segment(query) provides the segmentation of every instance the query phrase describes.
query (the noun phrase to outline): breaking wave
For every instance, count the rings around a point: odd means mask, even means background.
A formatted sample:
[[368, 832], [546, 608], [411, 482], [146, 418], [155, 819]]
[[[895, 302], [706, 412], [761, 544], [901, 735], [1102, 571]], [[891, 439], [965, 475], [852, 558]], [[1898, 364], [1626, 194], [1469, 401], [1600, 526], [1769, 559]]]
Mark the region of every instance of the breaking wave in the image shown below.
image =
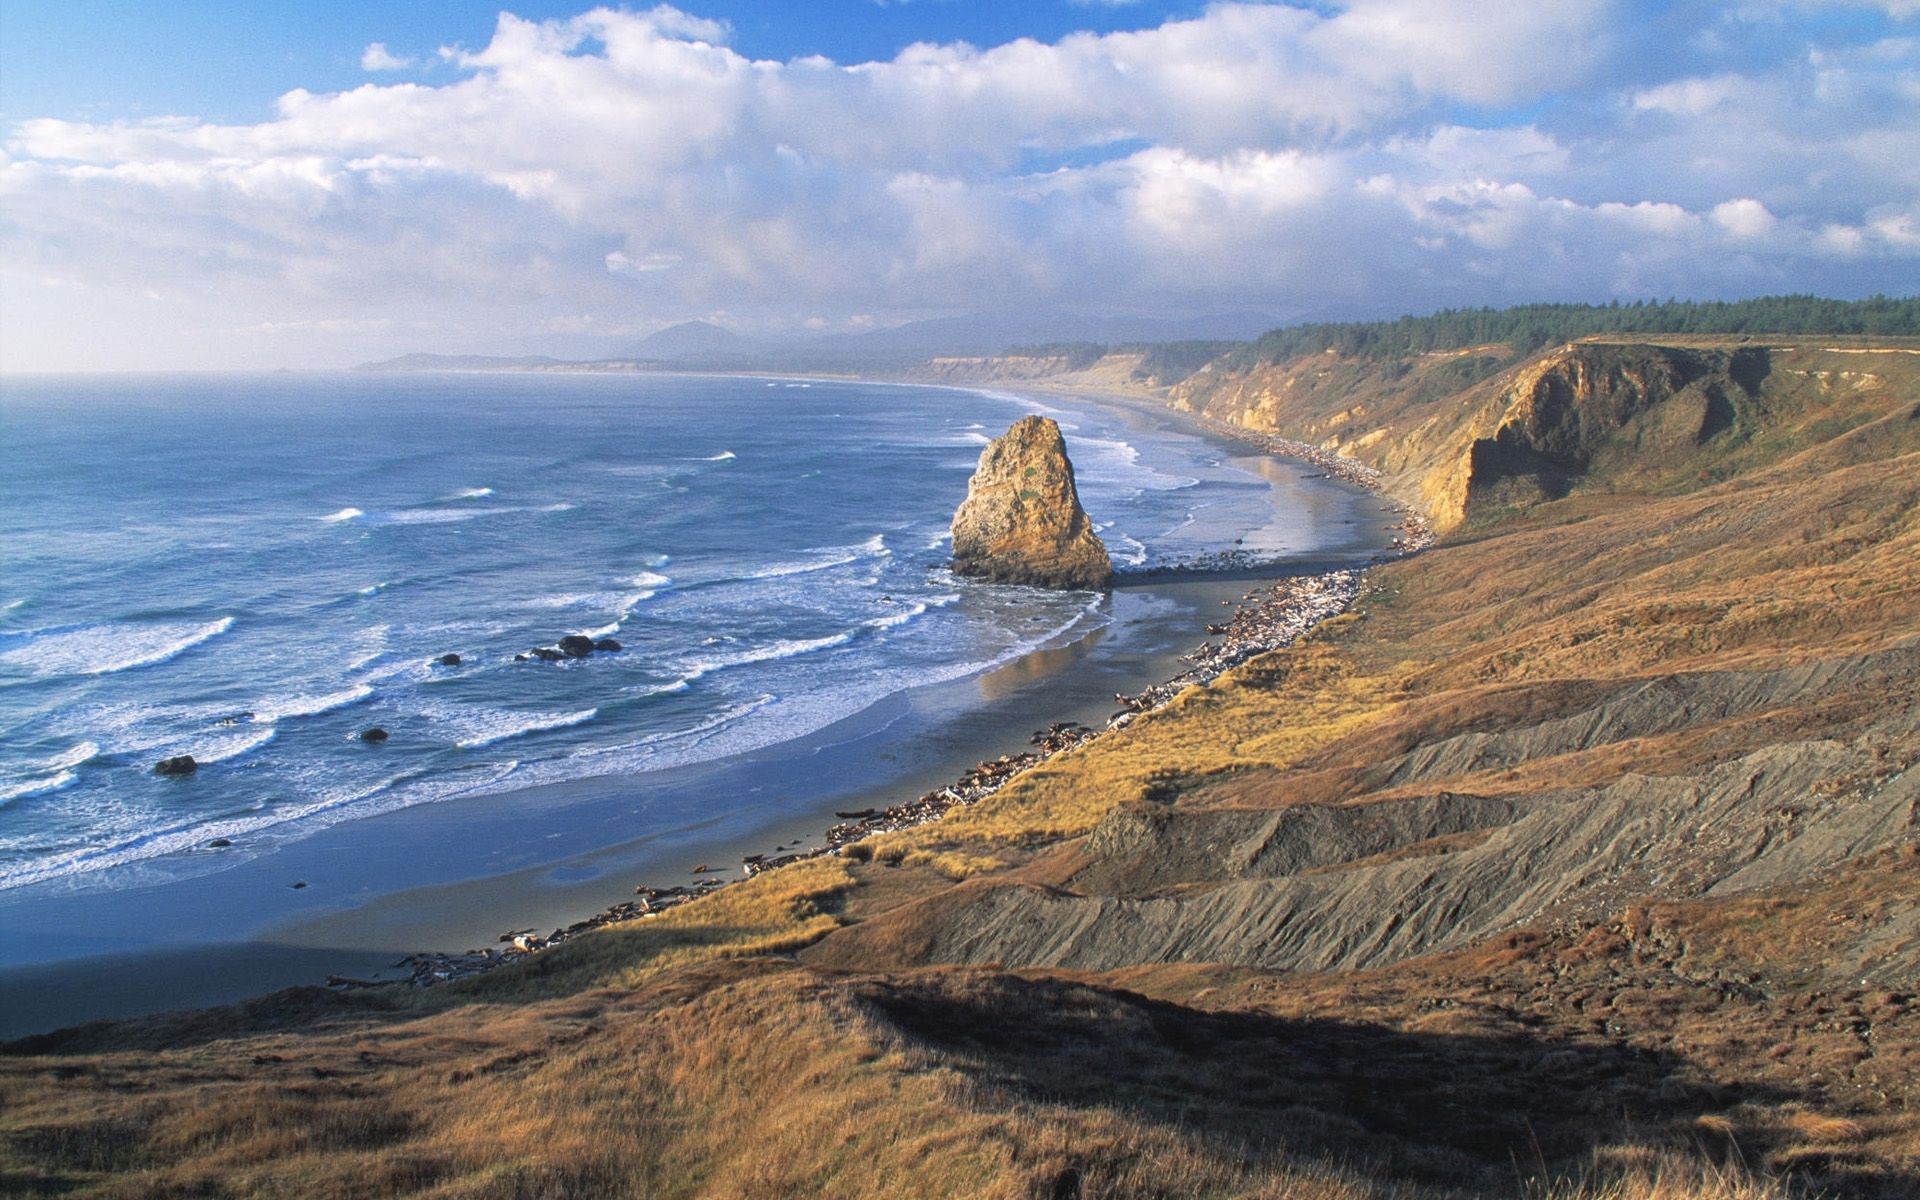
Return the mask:
[[455, 745], [465, 749], [475, 749], [527, 734], [579, 725], [597, 717], [597, 707], [569, 713], [530, 714], [504, 711], [463, 711], [457, 723], [467, 732]]
[[38, 677], [102, 675], [162, 663], [229, 630], [235, 622], [229, 615], [209, 622], [119, 622], [47, 628], [0, 636], [0, 662]]

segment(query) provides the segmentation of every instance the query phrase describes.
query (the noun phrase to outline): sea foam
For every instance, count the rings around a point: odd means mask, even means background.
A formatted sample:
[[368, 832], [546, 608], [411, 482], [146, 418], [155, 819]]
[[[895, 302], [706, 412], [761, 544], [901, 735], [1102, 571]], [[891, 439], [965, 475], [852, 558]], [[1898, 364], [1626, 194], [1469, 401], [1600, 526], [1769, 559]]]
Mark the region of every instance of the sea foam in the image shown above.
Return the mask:
[[356, 685], [347, 689], [314, 695], [302, 695], [257, 703], [251, 719], [255, 724], [269, 724], [285, 718], [318, 715], [359, 703], [373, 696], [374, 689], [365, 685]]
[[121, 622], [55, 627], [0, 636], [0, 664], [40, 677], [104, 675], [164, 662], [231, 629], [235, 620], [229, 616], [206, 622]]
[[456, 743], [462, 749], [475, 749], [527, 734], [579, 725], [593, 719], [597, 714], [597, 707], [569, 713], [523, 713], [499, 710], [463, 710], [455, 723], [466, 732]]
[[844, 631], [836, 634], [812, 639], [783, 639], [729, 655], [707, 658], [696, 658], [685, 664], [686, 677], [693, 680], [715, 672], [746, 665], [790, 658], [844, 645], [853, 640], [854, 631]]

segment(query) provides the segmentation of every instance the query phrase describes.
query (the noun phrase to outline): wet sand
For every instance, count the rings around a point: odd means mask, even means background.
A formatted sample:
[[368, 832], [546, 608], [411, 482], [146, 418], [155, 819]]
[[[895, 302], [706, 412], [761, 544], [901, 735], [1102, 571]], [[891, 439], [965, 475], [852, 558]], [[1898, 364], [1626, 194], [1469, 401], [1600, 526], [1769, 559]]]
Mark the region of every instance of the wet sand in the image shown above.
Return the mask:
[[[1025, 750], [1031, 733], [1059, 720], [1104, 726], [1118, 693], [1133, 694], [1189, 668], [1182, 658], [1248, 589], [1244, 577], [1121, 579], [1094, 628], [1079, 630], [991, 672], [903, 692], [809, 737], [735, 758], [634, 777], [584, 780], [412, 808], [341, 824], [213, 874], [86, 893], [0, 896], [0, 941], [9, 947], [0, 975], [0, 1037], [13, 1037], [80, 1021], [231, 1001], [336, 974], [365, 979], [405, 978], [400, 960], [411, 953], [487, 947], [510, 930], [553, 930], [632, 897], [635, 887], [692, 883], [692, 868], [705, 862], [738, 879], [742, 856], [822, 845], [834, 812], [890, 807], [947, 784], [979, 760]], [[1258, 572], [1264, 578], [1360, 566], [1393, 537], [1384, 503], [1348, 485], [1301, 481], [1302, 470], [1274, 464], [1255, 466], [1273, 485], [1276, 505], [1312, 501], [1354, 535], [1334, 553], [1310, 553]]]

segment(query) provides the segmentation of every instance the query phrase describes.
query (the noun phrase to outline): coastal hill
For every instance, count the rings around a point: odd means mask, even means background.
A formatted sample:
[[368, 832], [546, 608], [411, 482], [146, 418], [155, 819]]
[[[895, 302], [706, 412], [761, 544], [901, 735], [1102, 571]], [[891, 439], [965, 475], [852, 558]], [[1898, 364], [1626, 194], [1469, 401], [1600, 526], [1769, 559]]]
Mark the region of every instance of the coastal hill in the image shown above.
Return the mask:
[[752, 343], [737, 334], [705, 321], [688, 321], [666, 327], [644, 338], [631, 348], [630, 358], [671, 362], [735, 357], [752, 349]]
[[1438, 345], [1425, 325], [1395, 342], [1327, 328], [1227, 353], [1169, 383], [1131, 388], [1251, 437], [1358, 459], [1444, 531], [1433, 549], [1371, 570], [1352, 610], [935, 821], [749, 879], [660, 916], [606, 927], [470, 981], [424, 991], [299, 989], [226, 1010], [92, 1026], [15, 1043], [0, 1061], [2, 1178], [22, 1193], [120, 1195], [1345, 1197], [1909, 1197], [1920, 1187], [1920, 559], [1920, 339], [1843, 326], [1826, 329], [1585, 328], [1465, 319]]

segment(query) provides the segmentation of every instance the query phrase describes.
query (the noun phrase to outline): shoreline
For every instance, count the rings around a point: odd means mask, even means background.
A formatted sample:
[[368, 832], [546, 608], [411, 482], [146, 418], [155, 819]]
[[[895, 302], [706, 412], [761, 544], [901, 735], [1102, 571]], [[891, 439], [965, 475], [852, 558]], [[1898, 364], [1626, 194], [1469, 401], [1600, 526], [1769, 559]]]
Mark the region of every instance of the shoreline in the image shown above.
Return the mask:
[[[1156, 582], [1254, 580], [1265, 582], [1242, 595], [1229, 621], [1203, 625], [1208, 639], [1180, 658], [1195, 665], [1132, 694], [1114, 694], [1119, 709], [1100, 729], [1072, 720], [1055, 720], [1028, 737], [1033, 749], [979, 761], [952, 783], [888, 808], [835, 812], [841, 822], [826, 829], [817, 848], [743, 855], [739, 879], [720, 879], [709, 873], [725, 869], [700, 864], [694, 885], [635, 886], [636, 899], [615, 904], [542, 936], [532, 929], [502, 932], [497, 945], [459, 953], [423, 951], [396, 963], [410, 973], [403, 979], [372, 980], [330, 975], [325, 986], [338, 990], [407, 986], [430, 987], [496, 970], [603, 927], [656, 916], [767, 872], [845, 851], [870, 837], [937, 822], [953, 809], [973, 805], [1056, 756], [1123, 730], [1142, 714], [1161, 708], [1190, 687], [1202, 686], [1258, 655], [1286, 648], [1327, 619], [1345, 612], [1358, 597], [1368, 568], [1424, 551], [1436, 538], [1418, 511], [1381, 493], [1379, 471], [1306, 443], [1229, 426], [1201, 415], [1168, 408], [1147, 415], [1179, 418], [1166, 423], [1190, 426], [1201, 436], [1323, 468], [1325, 475], [1366, 490], [1387, 501], [1400, 516], [1392, 543], [1361, 566], [1299, 575], [1275, 575], [1276, 561], [1262, 566], [1249, 551], [1221, 550], [1179, 567], [1115, 575], [1116, 586], [1149, 585]], [[1074, 398], [1138, 411], [1155, 397], [1072, 391]]]
[[[341, 835], [204, 892], [229, 896], [264, 884], [271, 913], [276, 876], [323, 869], [324, 855], [393, 855], [392, 846], [422, 836], [466, 844], [456, 864], [402, 889], [348, 889], [337, 906], [257, 923], [252, 933], [207, 942], [150, 942], [25, 962], [0, 971], [0, 990], [37, 1002], [0, 1036], [16, 1036], [85, 1020], [219, 1004], [331, 978], [337, 987], [434, 982], [497, 966], [601, 925], [645, 915], [630, 895], [659, 912], [716, 890], [735, 856], [754, 873], [778, 861], [833, 852], [868, 833], [918, 824], [991, 793], [1036, 761], [1024, 749], [988, 758], [1039, 726], [1054, 742], [1049, 755], [1085, 739], [1070, 731], [1111, 722], [1113, 683], [1136, 698], [1202, 681], [1282, 641], [1199, 663], [1181, 653], [1215, 604], [1260, 602], [1269, 634], [1283, 626], [1293, 584], [1399, 556], [1383, 506], [1354, 490], [1326, 503], [1364, 532], [1344, 550], [1304, 550], [1257, 562], [1230, 550], [1200, 557], [1208, 569], [1122, 573], [1106, 618], [984, 675], [897, 696], [789, 748], [787, 770], [811, 774], [825, 751], [868, 768], [828, 785], [793, 783], [813, 804], [781, 814], [720, 811], [637, 835], [632, 817], [642, 811], [615, 798], [640, 781], [615, 777], [482, 797], [456, 814], [409, 810], [341, 827]], [[1080, 393], [1070, 399], [1236, 451], [1270, 452], [1256, 440], [1201, 423], [1152, 399]], [[727, 772], [700, 768], [649, 781], [652, 790], [700, 798], [727, 793]], [[701, 862], [725, 866], [664, 886], [632, 886]], [[87, 997], [92, 1010], [69, 1013], [39, 1000], [42, 995]], [[421, 949], [496, 937], [491, 946], [464, 954]], [[1247, 579], [1280, 580], [1289, 596], [1238, 586]], [[1286, 640], [1346, 606], [1350, 594], [1298, 626]], [[971, 388], [1045, 405], [1047, 394]], [[570, 832], [563, 844], [545, 841], [552, 835], [560, 811]], [[560, 938], [523, 927], [544, 917]], [[194, 916], [192, 897], [179, 928], [204, 927]], [[1277, 503], [1286, 484], [1273, 472], [1266, 475]], [[330, 881], [313, 874], [317, 891], [298, 894], [323, 898]]]

